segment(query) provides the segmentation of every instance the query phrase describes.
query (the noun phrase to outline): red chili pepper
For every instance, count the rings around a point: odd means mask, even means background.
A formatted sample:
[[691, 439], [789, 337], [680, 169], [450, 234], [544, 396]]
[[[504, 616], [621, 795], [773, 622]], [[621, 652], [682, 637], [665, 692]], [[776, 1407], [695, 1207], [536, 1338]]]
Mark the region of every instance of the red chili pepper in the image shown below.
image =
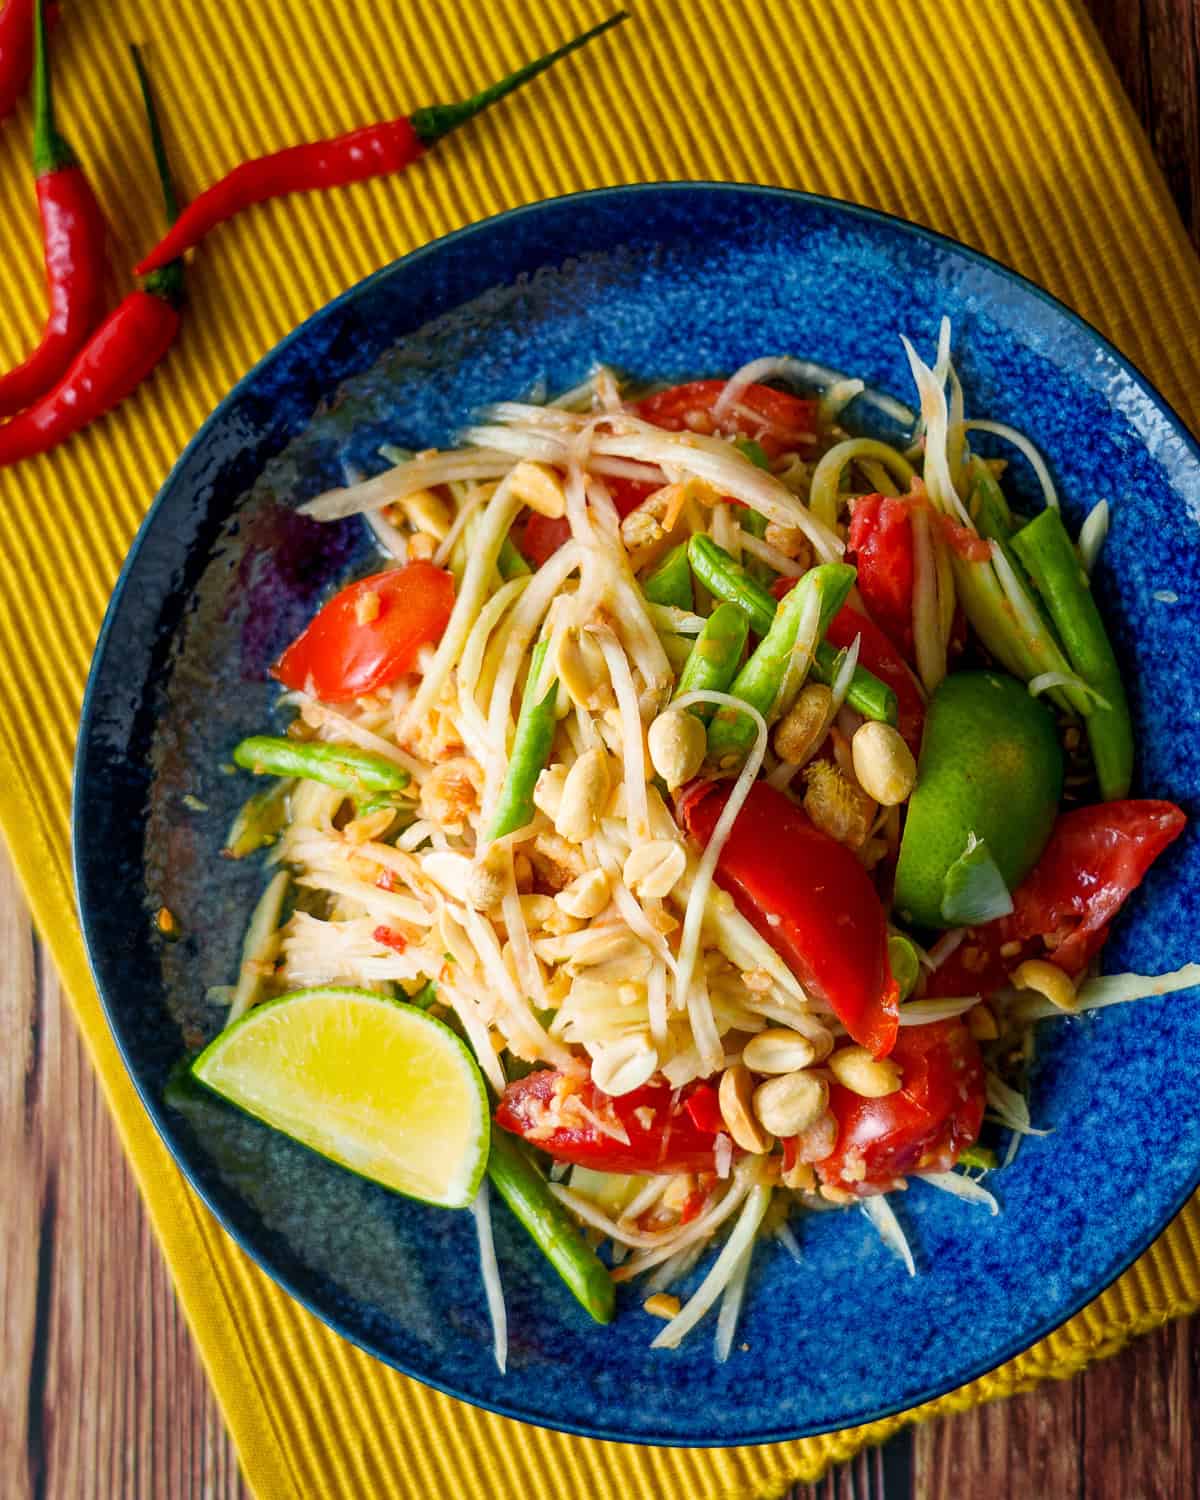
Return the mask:
[[253, 205], [296, 192], [340, 186], [403, 171], [442, 138], [592, 39], [629, 17], [623, 10], [557, 49], [528, 64], [471, 98], [454, 104], [429, 106], [416, 110], [412, 115], [363, 127], [343, 135], [290, 148], [242, 163], [196, 198], [151, 253], [135, 268], [139, 276], [160, 268], [199, 243], [213, 228]]
[[[801, 808], [763, 781], [753, 784], [718, 859], [715, 882], [732, 896], [737, 907], [812, 993], [827, 1002], [854, 1040], [880, 1058], [895, 1045], [899, 1018], [898, 987], [888, 964], [886, 917], [868, 873], [850, 850], [813, 825]], [[686, 831], [704, 845], [710, 840], [728, 795], [728, 783], [695, 782], [678, 795], [678, 811]]]
[[[115, 407], [155, 368], [177, 335], [181, 321], [178, 305], [182, 291], [182, 266], [175, 262], [150, 276], [145, 287], [128, 295], [83, 345], [60, 380], [36, 402], [0, 428], [0, 467], [48, 451]], [[175, 200], [165, 160], [156, 113], [138, 52], [133, 49], [168, 212], [174, 212]]]
[[385, 925], [380, 925], [375, 928], [372, 934], [373, 940], [401, 954], [405, 952], [407, 945], [407, 941], [404, 936]]
[[105, 226], [98, 203], [73, 151], [57, 130], [52, 99], [44, 13], [40, 3], [34, 7], [35, 77], [35, 114], [33, 154], [50, 310], [39, 346], [24, 362], [0, 377], [0, 416], [7, 416], [29, 405], [59, 380], [100, 319], [103, 297]]
[[[9, 0], [0, 9], [0, 121], [12, 112], [23, 95], [32, 71], [34, 54], [34, 0]], [[49, 5], [45, 11], [47, 28], [51, 30], [58, 20], [58, 5]]]

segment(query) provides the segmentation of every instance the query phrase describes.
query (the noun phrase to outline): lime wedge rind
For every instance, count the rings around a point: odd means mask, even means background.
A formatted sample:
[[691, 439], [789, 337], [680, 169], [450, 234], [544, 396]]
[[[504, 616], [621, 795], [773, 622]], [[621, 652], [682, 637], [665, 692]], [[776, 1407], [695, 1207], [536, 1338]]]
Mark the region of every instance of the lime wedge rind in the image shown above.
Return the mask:
[[192, 1063], [191, 1073], [198, 1083], [227, 1102], [343, 1168], [408, 1198], [434, 1206], [460, 1208], [473, 1202], [486, 1169], [490, 1137], [490, 1114], [485, 1084], [471, 1051], [447, 1025], [420, 1009], [372, 992], [345, 987], [323, 987], [294, 992], [259, 1005], [217, 1036]]

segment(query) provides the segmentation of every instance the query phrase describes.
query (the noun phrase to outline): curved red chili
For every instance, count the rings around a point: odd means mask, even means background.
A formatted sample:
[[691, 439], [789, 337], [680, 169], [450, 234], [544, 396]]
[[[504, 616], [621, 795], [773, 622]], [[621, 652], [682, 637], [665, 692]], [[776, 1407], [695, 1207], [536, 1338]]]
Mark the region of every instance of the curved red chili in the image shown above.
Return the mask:
[[0, 378], [0, 416], [7, 416], [29, 405], [58, 381], [99, 320], [103, 299], [105, 225], [97, 200], [70, 146], [56, 128], [50, 80], [44, 13], [40, 4], [34, 7], [35, 111], [33, 154], [50, 308], [42, 338], [31, 356]]
[[365, 126], [343, 135], [290, 148], [243, 163], [198, 196], [135, 271], [141, 276], [160, 268], [198, 244], [214, 228], [248, 207], [291, 193], [341, 186], [404, 170], [437, 141], [578, 48], [629, 17], [622, 11], [548, 54], [529, 63], [471, 98], [454, 104], [427, 106], [406, 117]]
[[[154, 369], [175, 339], [181, 320], [178, 304], [182, 288], [182, 268], [176, 263], [148, 278], [146, 287], [128, 295], [83, 345], [60, 380], [36, 402], [0, 428], [0, 468], [52, 448], [116, 406]], [[133, 48], [168, 213], [174, 213], [175, 200], [165, 160], [157, 117], [138, 53]]]

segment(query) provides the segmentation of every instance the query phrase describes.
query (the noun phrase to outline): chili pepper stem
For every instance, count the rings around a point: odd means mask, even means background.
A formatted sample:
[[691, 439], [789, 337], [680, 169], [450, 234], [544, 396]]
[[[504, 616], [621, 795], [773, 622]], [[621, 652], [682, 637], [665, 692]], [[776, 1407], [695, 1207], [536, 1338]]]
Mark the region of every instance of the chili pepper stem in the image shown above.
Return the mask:
[[69, 145], [57, 130], [50, 73], [44, 0], [36, 0], [34, 36], [34, 120], [33, 165], [36, 177], [42, 177], [76, 164], [77, 158]]
[[455, 129], [472, 119], [553, 65], [558, 61], [629, 18], [629, 12], [621, 11], [545, 55], [526, 64], [509, 75], [469, 98], [455, 103], [429, 106], [417, 109], [410, 117], [412, 128], [425, 146], [430, 146]]
[[[148, 75], [138, 44], [130, 43], [130, 50], [143, 101], [153, 153], [162, 193], [168, 224], [173, 224], [179, 216], [179, 203], [172, 177], [161, 126]], [[183, 292], [183, 260], [176, 259], [145, 277], [145, 289], [172, 302], [179, 302]]]

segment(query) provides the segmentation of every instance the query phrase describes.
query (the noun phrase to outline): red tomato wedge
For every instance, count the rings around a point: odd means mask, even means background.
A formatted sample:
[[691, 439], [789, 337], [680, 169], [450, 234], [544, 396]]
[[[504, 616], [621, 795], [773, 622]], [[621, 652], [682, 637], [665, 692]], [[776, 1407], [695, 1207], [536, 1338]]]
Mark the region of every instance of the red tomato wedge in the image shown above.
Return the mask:
[[[682, 1098], [666, 1084], [650, 1084], [615, 1099], [601, 1093], [589, 1079], [580, 1079], [557, 1070], [539, 1069], [508, 1085], [496, 1109], [495, 1123], [558, 1159], [605, 1172], [652, 1175], [715, 1170], [715, 1135], [696, 1126]], [[592, 1117], [602, 1119], [615, 1134], [602, 1130]], [[623, 1131], [629, 1142], [615, 1138]]]
[[[1024, 957], [1046, 957], [1072, 975], [1082, 970], [1105, 943], [1110, 923], [1161, 852], [1182, 832], [1187, 820], [1181, 809], [1167, 801], [1127, 799], [1085, 807], [1061, 815], [1037, 864], [1013, 894], [1014, 913], [971, 931], [957, 951], [932, 975], [926, 993], [936, 996], [991, 992], [1000, 987]], [[1003, 956], [1000, 949], [1018, 943], [1020, 950]]]
[[892, 688], [896, 695], [898, 707], [897, 727], [915, 756], [919, 751], [925, 716], [925, 703], [915, 678], [895, 647], [879, 627], [849, 606], [843, 606], [831, 623], [826, 633], [829, 643], [840, 649], [851, 645], [856, 635], [860, 637], [858, 663]]
[[[531, 511], [525, 523], [518, 547], [534, 568], [541, 567], [570, 536], [570, 526], [565, 517], [553, 519]], [[617, 511], [622, 519], [660, 486], [653, 482], [635, 480], [617, 476], [604, 478]]]
[[691, 381], [648, 396], [636, 405], [637, 414], [654, 425], [673, 431], [690, 430], [705, 434], [721, 432], [756, 438], [769, 458], [798, 445], [806, 445], [816, 431], [818, 401], [796, 397], [760, 384], [748, 385], [726, 418], [719, 425], [710, 410], [728, 383], [720, 379]]
[[978, 1048], [962, 1021], [956, 1019], [901, 1029], [890, 1058], [901, 1069], [902, 1083], [899, 1091], [881, 1098], [863, 1098], [837, 1083], [831, 1084], [829, 1107], [839, 1127], [835, 1150], [815, 1167], [823, 1182], [863, 1195], [891, 1187], [896, 1179], [916, 1170], [943, 1171], [951, 1169], [961, 1151], [977, 1138], [985, 1107], [985, 1074]]
[[[871, 878], [854, 854], [815, 826], [798, 806], [765, 782], [754, 783], [719, 858], [715, 879], [733, 898], [741, 912], [782, 957], [804, 986], [829, 1005], [855, 1041], [880, 1058], [892, 1051], [898, 1028], [898, 988], [888, 965], [886, 918]], [[680, 794], [679, 809], [686, 831], [704, 845], [709, 841], [728, 795], [728, 783], [698, 782]]]
[[898, 650], [909, 660], [913, 655], [913, 626], [914, 546], [909, 501], [875, 494], [854, 502], [848, 540], [858, 572], [857, 585], [871, 617]]
[[455, 604], [453, 575], [424, 561], [414, 561], [401, 568], [376, 574], [353, 583], [330, 599], [296, 640], [286, 649], [272, 672], [289, 689], [310, 691], [325, 702], [349, 701], [393, 682], [414, 669], [419, 648], [440, 640]]

